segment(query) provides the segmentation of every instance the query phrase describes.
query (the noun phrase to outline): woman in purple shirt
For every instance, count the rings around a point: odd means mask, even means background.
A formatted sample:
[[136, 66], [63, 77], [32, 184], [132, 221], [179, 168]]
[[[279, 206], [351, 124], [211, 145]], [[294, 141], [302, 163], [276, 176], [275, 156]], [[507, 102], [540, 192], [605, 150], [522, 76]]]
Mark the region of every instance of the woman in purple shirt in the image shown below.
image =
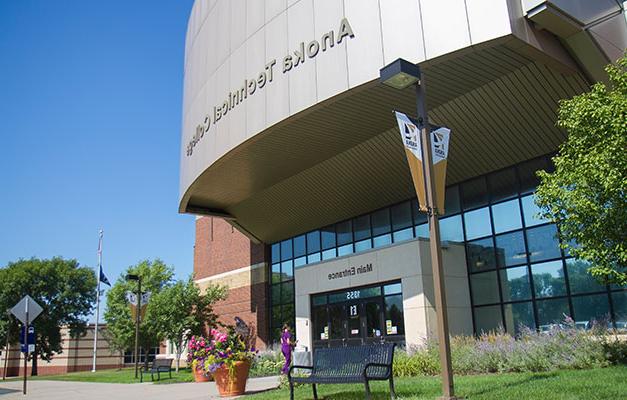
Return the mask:
[[291, 362], [291, 358], [292, 350], [296, 343], [292, 340], [292, 336], [290, 332], [290, 328], [288, 324], [284, 324], [281, 337], [281, 350], [285, 358], [285, 363], [281, 371], [282, 374], [287, 374], [289, 370]]

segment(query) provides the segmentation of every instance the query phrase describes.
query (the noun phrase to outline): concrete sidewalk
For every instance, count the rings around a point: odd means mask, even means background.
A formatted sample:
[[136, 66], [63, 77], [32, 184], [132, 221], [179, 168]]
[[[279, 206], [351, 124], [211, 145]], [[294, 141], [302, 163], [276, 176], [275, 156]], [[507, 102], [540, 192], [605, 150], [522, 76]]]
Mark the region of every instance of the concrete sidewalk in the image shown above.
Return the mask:
[[[0, 400], [19, 399], [48, 400], [124, 400], [128, 399], [137, 400], [202, 400], [219, 398], [218, 392], [215, 383], [211, 382], [205, 383], [182, 383], [154, 385], [150, 383], [136, 384], [119, 384], [52, 381], [37, 380], [28, 382], [27, 396], [22, 395], [22, 381], [0, 382]], [[277, 387], [279, 383], [279, 376], [274, 377], [250, 378], [247, 383], [247, 394], [263, 391]]]

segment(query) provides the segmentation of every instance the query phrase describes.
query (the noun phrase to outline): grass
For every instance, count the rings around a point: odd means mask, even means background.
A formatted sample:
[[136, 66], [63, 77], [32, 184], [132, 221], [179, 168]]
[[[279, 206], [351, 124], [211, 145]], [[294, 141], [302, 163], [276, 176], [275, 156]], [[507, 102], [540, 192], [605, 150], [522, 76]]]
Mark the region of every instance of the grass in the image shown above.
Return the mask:
[[[101, 383], [123, 383], [128, 384], [139, 383], [139, 376], [135, 380], [134, 368], [125, 368], [123, 369], [116, 369], [102, 370], [94, 372], [87, 371], [70, 373], [59, 375], [49, 375], [33, 377], [29, 377], [29, 379], [39, 380], [60, 381], [94, 382]], [[161, 373], [161, 380], [157, 382], [157, 376], [155, 373], [155, 383], [159, 383], [163, 384], [168, 383], [192, 382], [194, 379], [190, 369], [185, 369], [181, 368], [178, 374], [172, 370], [172, 378], [170, 379], [168, 373]], [[144, 382], [151, 382], [149, 373], [144, 375]]]
[[[607, 368], [584, 370], [567, 370], [539, 373], [518, 373], [466, 376], [455, 377], [456, 394], [470, 400], [496, 400], [507, 399], [524, 400], [528, 399], [557, 400], [566, 400], [583, 399], [587, 400], [606, 399], [627, 399], [627, 366], [617, 366]], [[413, 378], [395, 378], [396, 393], [399, 399], [426, 399], [433, 400], [441, 395], [441, 383], [438, 377], [417, 377]], [[335, 399], [360, 400], [364, 398], [364, 386], [355, 384], [345, 385], [318, 385], [318, 398]], [[283, 388], [249, 396], [252, 400], [289, 399], [289, 389]], [[373, 392], [373, 399], [390, 399], [388, 382], [373, 382], [370, 387]], [[295, 388], [295, 399], [312, 399], [311, 384]]]

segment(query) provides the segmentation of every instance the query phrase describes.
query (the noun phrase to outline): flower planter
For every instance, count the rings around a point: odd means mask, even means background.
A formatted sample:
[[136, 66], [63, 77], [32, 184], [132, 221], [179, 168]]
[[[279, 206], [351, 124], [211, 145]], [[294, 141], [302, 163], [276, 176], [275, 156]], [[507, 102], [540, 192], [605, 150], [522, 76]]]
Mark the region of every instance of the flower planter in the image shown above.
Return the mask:
[[208, 382], [212, 380], [212, 376], [201, 370], [197, 370], [195, 367], [193, 370], [195, 382]]
[[246, 384], [251, 363], [248, 361], [235, 361], [233, 366], [234, 370], [232, 375], [229, 372], [229, 368], [224, 364], [217, 369], [214, 373], [215, 382], [219, 392], [222, 397], [238, 396], [245, 393]]

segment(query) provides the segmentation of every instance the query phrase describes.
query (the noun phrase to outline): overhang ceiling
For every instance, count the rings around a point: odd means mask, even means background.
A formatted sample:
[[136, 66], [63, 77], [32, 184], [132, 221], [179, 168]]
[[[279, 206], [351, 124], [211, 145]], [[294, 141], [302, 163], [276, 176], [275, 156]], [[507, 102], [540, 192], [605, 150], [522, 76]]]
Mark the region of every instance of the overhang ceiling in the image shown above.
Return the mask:
[[[185, 211], [206, 210], [231, 216], [235, 224], [257, 239], [269, 243], [348, 218], [412, 197], [414, 192], [392, 109], [415, 115], [415, 94], [412, 88], [398, 92], [375, 81], [344, 93], [294, 116], [253, 137], [214, 163], [190, 187]], [[421, 66], [426, 80], [427, 99], [431, 124], [450, 126], [452, 133], [446, 183], [453, 184], [555, 150], [564, 138], [564, 133], [555, 126], [557, 102], [587, 90], [588, 84], [582, 75], [574, 71], [547, 65], [517, 39], [511, 37], [452, 54]]]

